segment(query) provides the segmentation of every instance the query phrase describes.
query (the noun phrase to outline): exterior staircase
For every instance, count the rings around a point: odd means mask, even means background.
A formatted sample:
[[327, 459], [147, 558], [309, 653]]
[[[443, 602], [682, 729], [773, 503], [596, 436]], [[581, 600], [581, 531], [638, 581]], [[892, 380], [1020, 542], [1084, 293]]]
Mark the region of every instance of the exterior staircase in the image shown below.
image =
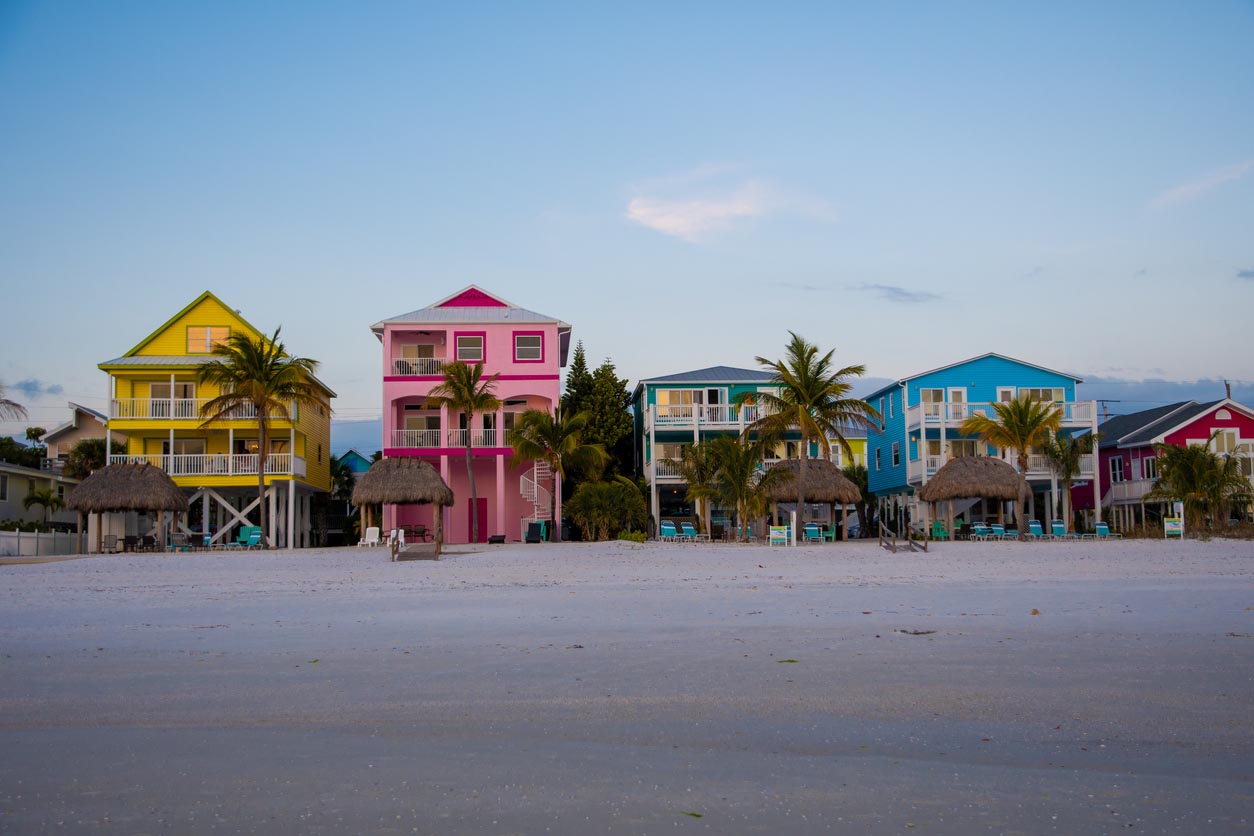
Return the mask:
[[523, 473], [520, 479], [520, 491], [522, 496], [532, 507], [532, 514], [523, 516], [522, 527], [524, 532], [530, 522], [549, 521], [551, 518], [551, 493], [548, 487], [553, 474], [547, 462], [536, 461], [531, 470]]

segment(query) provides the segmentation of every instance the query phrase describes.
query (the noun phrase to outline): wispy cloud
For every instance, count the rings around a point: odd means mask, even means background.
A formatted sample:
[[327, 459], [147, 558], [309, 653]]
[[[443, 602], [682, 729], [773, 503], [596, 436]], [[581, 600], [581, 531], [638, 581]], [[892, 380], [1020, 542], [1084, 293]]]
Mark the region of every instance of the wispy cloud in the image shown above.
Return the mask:
[[1238, 279], [1254, 281], [1254, 269], [1242, 269], [1237, 272], [1236, 276]]
[[833, 286], [824, 286], [807, 283], [783, 281], [774, 281], [769, 284], [774, 287], [809, 292], [830, 292], [837, 289]]
[[736, 166], [705, 164], [673, 176], [652, 179], [638, 185], [626, 208], [625, 217], [650, 229], [694, 243], [705, 240], [749, 219], [777, 213], [792, 213], [827, 221], [834, 221], [837, 215], [830, 204], [818, 197], [786, 188], [766, 180], [748, 177]]
[[55, 396], [64, 393], [64, 387], [59, 384], [45, 384], [42, 380], [28, 378], [12, 384], [11, 388], [24, 394], [29, 399], [35, 399], [44, 395]]
[[1160, 192], [1148, 204], [1150, 209], [1161, 209], [1194, 201], [1221, 185], [1241, 179], [1254, 168], [1254, 160], [1247, 160], [1202, 174], [1194, 179]]
[[942, 300], [942, 295], [930, 292], [913, 290], [900, 286], [872, 283], [864, 283], [852, 287], [853, 290], [875, 294], [880, 298], [893, 303], [915, 304]]

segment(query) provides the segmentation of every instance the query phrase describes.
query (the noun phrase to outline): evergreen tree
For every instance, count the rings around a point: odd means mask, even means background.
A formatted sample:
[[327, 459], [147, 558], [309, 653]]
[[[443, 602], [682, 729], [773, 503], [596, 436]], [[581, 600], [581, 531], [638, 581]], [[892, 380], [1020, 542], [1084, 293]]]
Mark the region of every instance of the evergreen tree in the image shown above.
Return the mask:
[[587, 408], [587, 401], [591, 394], [593, 383], [593, 377], [587, 366], [585, 351], [582, 341], [578, 341], [576, 346], [573, 359], [567, 373], [565, 391], [561, 399], [561, 407], [564, 414], [575, 416]]
[[[584, 432], [587, 443], [602, 444], [611, 457], [610, 474], [622, 474], [631, 460], [631, 437], [633, 430], [633, 419], [630, 411], [631, 395], [627, 387], [628, 381], [618, 377], [613, 362], [607, 358], [593, 374], [590, 392], [583, 409], [589, 414], [589, 421]], [[626, 444], [625, 451], [622, 444], [625, 440]]]

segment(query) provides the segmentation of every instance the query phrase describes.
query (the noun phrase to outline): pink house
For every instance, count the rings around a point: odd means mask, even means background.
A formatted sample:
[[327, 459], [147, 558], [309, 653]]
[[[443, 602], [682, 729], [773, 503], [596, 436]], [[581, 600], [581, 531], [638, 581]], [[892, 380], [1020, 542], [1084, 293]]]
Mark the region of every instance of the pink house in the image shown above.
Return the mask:
[[[444, 531], [446, 542], [463, 543], [471, 541], [470, 493], [465, 454], [470, 448], [477, 495], [480, 542], [493, 535], [520, 540], [528, 523], [550, 517], [549, 471], [543, 463], [526, 462], [515, 468], [509, 464], [512, 453], [506, 439], [517, 415], [528, 409], [555, 410], [560, 395], [560, 369], [567, 363], [571, 326], [558, 319], [527, 310], [472, 285], [430, 306], [375, 323], [371, 328], [383, 345], [383, 453], [385, 457], [417, 456], [430, 461], [456, 495], [455, 505], [445, 510]], [[445, 362], [484, 363], [484, 377], [494, 377], [494, 394], [503, 404], [496, 413], [476, 415], [472, 427], [464, 414], [425, 407], [430, 391], [442, 382]], [[384, 528], [432, 526], [431, 506], [384, 506]]]
[[[1158, 477], [1156, 445], [1210, 445], [1218, 454], [1239, 457], [1246, 478], [1254, 477], [1254, 410], [1229, 399], [1206, 403], [1182, 402], [1113, 418], [1100, 425], [1098, 476], [1104, 514], [1115, 528], [1127, 528], [1161, 519], [1167, 503], [1145, 499]], [[1093, 508], [1092, 484], [1073, 487], [1072, 498], [1076, 509]]]

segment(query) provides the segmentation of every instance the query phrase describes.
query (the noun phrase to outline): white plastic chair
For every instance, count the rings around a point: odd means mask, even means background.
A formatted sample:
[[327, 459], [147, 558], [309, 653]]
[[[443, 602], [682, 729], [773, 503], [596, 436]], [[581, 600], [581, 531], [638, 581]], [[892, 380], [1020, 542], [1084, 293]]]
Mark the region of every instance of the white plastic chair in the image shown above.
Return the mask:
[[376, 546], [380, 545], [380, 527], [371, 526], [366, 529], [365, 536], [359, 541], [358, 546]]

